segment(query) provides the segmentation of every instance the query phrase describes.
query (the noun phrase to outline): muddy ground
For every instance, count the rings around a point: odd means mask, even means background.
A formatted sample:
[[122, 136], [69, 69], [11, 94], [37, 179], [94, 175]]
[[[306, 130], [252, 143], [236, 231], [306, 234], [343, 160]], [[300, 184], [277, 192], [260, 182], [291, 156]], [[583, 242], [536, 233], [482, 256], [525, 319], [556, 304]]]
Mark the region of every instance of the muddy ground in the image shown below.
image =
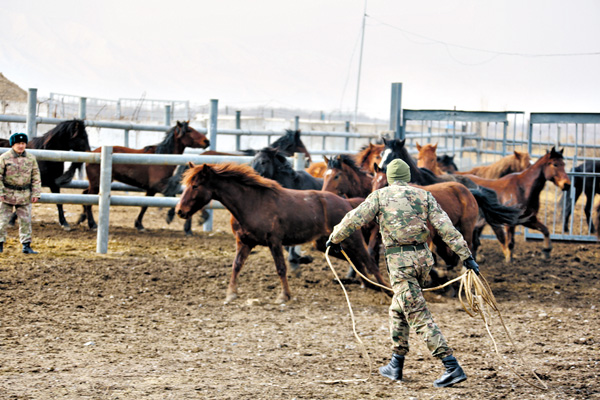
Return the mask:
[[[452, 388], [436, 389], [431, 384], [442, 372], [441, 363], [430, 356], [424, 344], [412, 334], [412, 349], [406, 361], [404, 382], [396, 383], [379, 376], [376, 369], [390, 358], [387, 319], [388, 298], [376, 291], [361, 289], [358, 284], [346, 285], [356, 319], [356, 328], [371, 358], [369, 363], [354, 336], [345, 297], [321, 254], [304, 245], [303, 250], [315, 257], [315, 262], [304, 267], [300, 277], [289, 274], [293, 300], [283, 305], [274, 303], [281, 287], [267, 249], [257, 249], [241, 273], [238, 299], [228, 305], [223, 304], [235, 248], [227, 210], [215, 211], [215, 231], [206, 234], [194, 223], [195, 236], [185, 237], [179, 220], [168, 226], [164, 220], [165, 210], [150, 209], [145, 217], [146, 233], [137, 233], [132, 226], [138, 208], [112, 207], [109, 254], [96, 254], [96, 233], [79, 226], [66, 233], [57, 225], [54, 205], [35, 205], [34, 247], [41, 254], [25, 256], [20, 253], [16, 229], [11, 229], [0, 262], [0, 399], [497, 399], [600, 399], [600, 246], [596, 243], [555, 243], [551, 261], [541, 259], [541, 242], [517, 242], [514, 265], [505, 266], [498, 243], [490, 240], [483, 241], [481, 266], [501, 307], [502, 316], [518, 347], [512, 351], [496, 317], [491, 328], [504, 361], [516, 368], [527, 382], [538, 384], [530, 372], [533, 367], [550, 390], [540, 390], [517, 378], [497, 356], [482, 321], [465, 314], [458, 299], [428, 292], [430, 308], [470, 379]], [[67, 205], [67, 219], [74, 223], [81, 207]], [[347, 264], [334, 260], [335, 270], [344, 275]]]

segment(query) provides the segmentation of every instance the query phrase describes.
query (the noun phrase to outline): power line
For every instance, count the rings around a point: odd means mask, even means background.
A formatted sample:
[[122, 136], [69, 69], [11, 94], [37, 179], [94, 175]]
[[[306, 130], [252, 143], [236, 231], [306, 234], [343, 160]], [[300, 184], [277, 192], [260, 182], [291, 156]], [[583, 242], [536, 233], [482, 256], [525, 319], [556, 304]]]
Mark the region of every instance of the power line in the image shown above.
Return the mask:
[[[495, 56], [483, 63], [488, 62], [498, 56], [513, 56], [533, 58], [548, 57], [564, 57], [587, 56], [595, 56], [600, 55], [600, 51], [596, 52], [564, 53], [532, 53], [510, 52], [505, 52], [479, 48], [457, 44], [447, 42], [409, 31], [382, 21], [369, 15], [366, 16], [380, 24], [399, 31], [403, 33], [407, 39], [414, 43], [423, 44], [438, 44], [446, 47], [447, 49], [451, 47], [491, 54]], [[405, 35], [411, 35], [429, 41], [430, 43], [417, 42]], [[453, 59], [454, 57], [450, 54]]]

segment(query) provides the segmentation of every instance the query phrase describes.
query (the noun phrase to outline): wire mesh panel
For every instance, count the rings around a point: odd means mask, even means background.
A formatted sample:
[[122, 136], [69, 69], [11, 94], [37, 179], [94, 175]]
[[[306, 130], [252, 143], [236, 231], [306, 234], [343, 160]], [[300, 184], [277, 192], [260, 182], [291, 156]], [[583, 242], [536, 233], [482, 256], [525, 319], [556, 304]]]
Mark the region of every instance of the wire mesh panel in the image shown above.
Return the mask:
[[[542, 156], [553, 147], [563, 151], [567, 172], [571, 180], [571, 187], [564, 192], [548, 181], [540, 197], [540, 208], [537, 218], [549, 228], [552, 239], [591, 241], [598, 240], [594, 234], [593, 215], [597, 213], [598, 205], [593, 203], [599, 191], [600, 177], [600, 114], [588, 113], [532, 113], [530, 117], [529, 151], [534, 159]], [[525, 238], [543, 238], [539, 232], [525, 229]]]

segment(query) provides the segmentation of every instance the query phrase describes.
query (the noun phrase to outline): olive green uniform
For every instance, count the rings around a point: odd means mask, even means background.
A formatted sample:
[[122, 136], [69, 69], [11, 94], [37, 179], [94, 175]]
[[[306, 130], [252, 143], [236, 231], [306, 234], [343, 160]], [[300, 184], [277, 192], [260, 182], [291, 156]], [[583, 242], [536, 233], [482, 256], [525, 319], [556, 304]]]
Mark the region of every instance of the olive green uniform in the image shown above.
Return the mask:
[[[441, 358], [451, 355], [452, 351], [434, 321], [427, 307], [421, 288], [434, 263], [433, 256], [425, 243], [430, 233], [428, 221], [448, 246], [464, 260], [471, 256], [467, 243], [456, 229], [447, 215], [428, 191], [410, 186], [403, 182], [397, 181], [391, 185], [373, 192], [355, 209], [349, 212], [335, 228], [329, 239], [334, 243], [340, 243], [357, 229], [375, 219], [379, 224], [383, 242], [386, 248], [386, 259], [394, 294], [389, 311], [390, 317], [390, 331], [393, 344], [393, 350], [396, 354], [405, 355], [409, 350], [409, 328], [413, 327], [426, 343], [433, 356]], [[407, 245], [418, 245], [417, 248]]]
[[41, 178], [39, 168], [35, 157], [25, 151], [20, 155], [12, 149], [0, 155], [0, 194], [4, 199], [0, 204], [0, 242], [4, 242], [6, 234], [6, 227], [14, 208], [19, 219], [19, 235], [21, 243], [30, 243], [32, 231], [31, 224], [31, 199], [34, 197], [39, 198], [41, 194]]

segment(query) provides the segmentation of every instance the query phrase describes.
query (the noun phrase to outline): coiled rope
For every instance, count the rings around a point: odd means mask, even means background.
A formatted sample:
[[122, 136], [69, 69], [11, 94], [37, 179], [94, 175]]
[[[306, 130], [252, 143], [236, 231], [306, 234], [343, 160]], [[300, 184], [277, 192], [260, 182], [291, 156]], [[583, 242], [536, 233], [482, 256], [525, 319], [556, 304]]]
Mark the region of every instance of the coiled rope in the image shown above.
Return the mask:
[[[468, 269], [465, 273], [439, 286], [432, 288], [423, 289], [423, 291], [432, 291], [441, 289], [455, 282], [460, 281], [458, 296], [461, 304], [466, 313], [472, 317], [481, 316], [486, 328], [487, 332], [493, 343], [495, 351], [498, 357], [507, 367], [512, 372], [520, 379], [529, 385], [541, 390], [548, 390], [549, 388], [540, 378], [535, 371], [533, 368], [532, 373], [541, 385], [537, 385], [527, 380], [517, 373], [517, 371], [502, 358], [498, 349], [497, 343], [490, 330], [489, 319], [485, 314], [490, 314], [489, 309], [496, 312], [504, 330], [521, 362], [525, 365], [525, 361], [518, 350], [505, 324], [495, 298], [487, 281], [481, 274], [477, 274], [472, 270]], [[343, 291], [346, 299], [352, 321], [353, 332], [369, 365], [369, 376], [372, 376], [372, 363], [364, 344], [358, 335], [356, 329], [356, 322], [349, 298], [346, 290], [333, 267], [329, 258], [329, 252], [330, 248], [328, 247], [325, 252], [325, 257], [330, 268]], [[359, 276], [374, 285], [389, 291], [393, 291], [393, 289], [384, 285], [374, 282], [365, 276], [357, 269], [343, 249], [342, 253], [353, 269]], [[365, 382], [370, 378], [363, 379], [320, 381], [318, 382], [325, 383]]]

